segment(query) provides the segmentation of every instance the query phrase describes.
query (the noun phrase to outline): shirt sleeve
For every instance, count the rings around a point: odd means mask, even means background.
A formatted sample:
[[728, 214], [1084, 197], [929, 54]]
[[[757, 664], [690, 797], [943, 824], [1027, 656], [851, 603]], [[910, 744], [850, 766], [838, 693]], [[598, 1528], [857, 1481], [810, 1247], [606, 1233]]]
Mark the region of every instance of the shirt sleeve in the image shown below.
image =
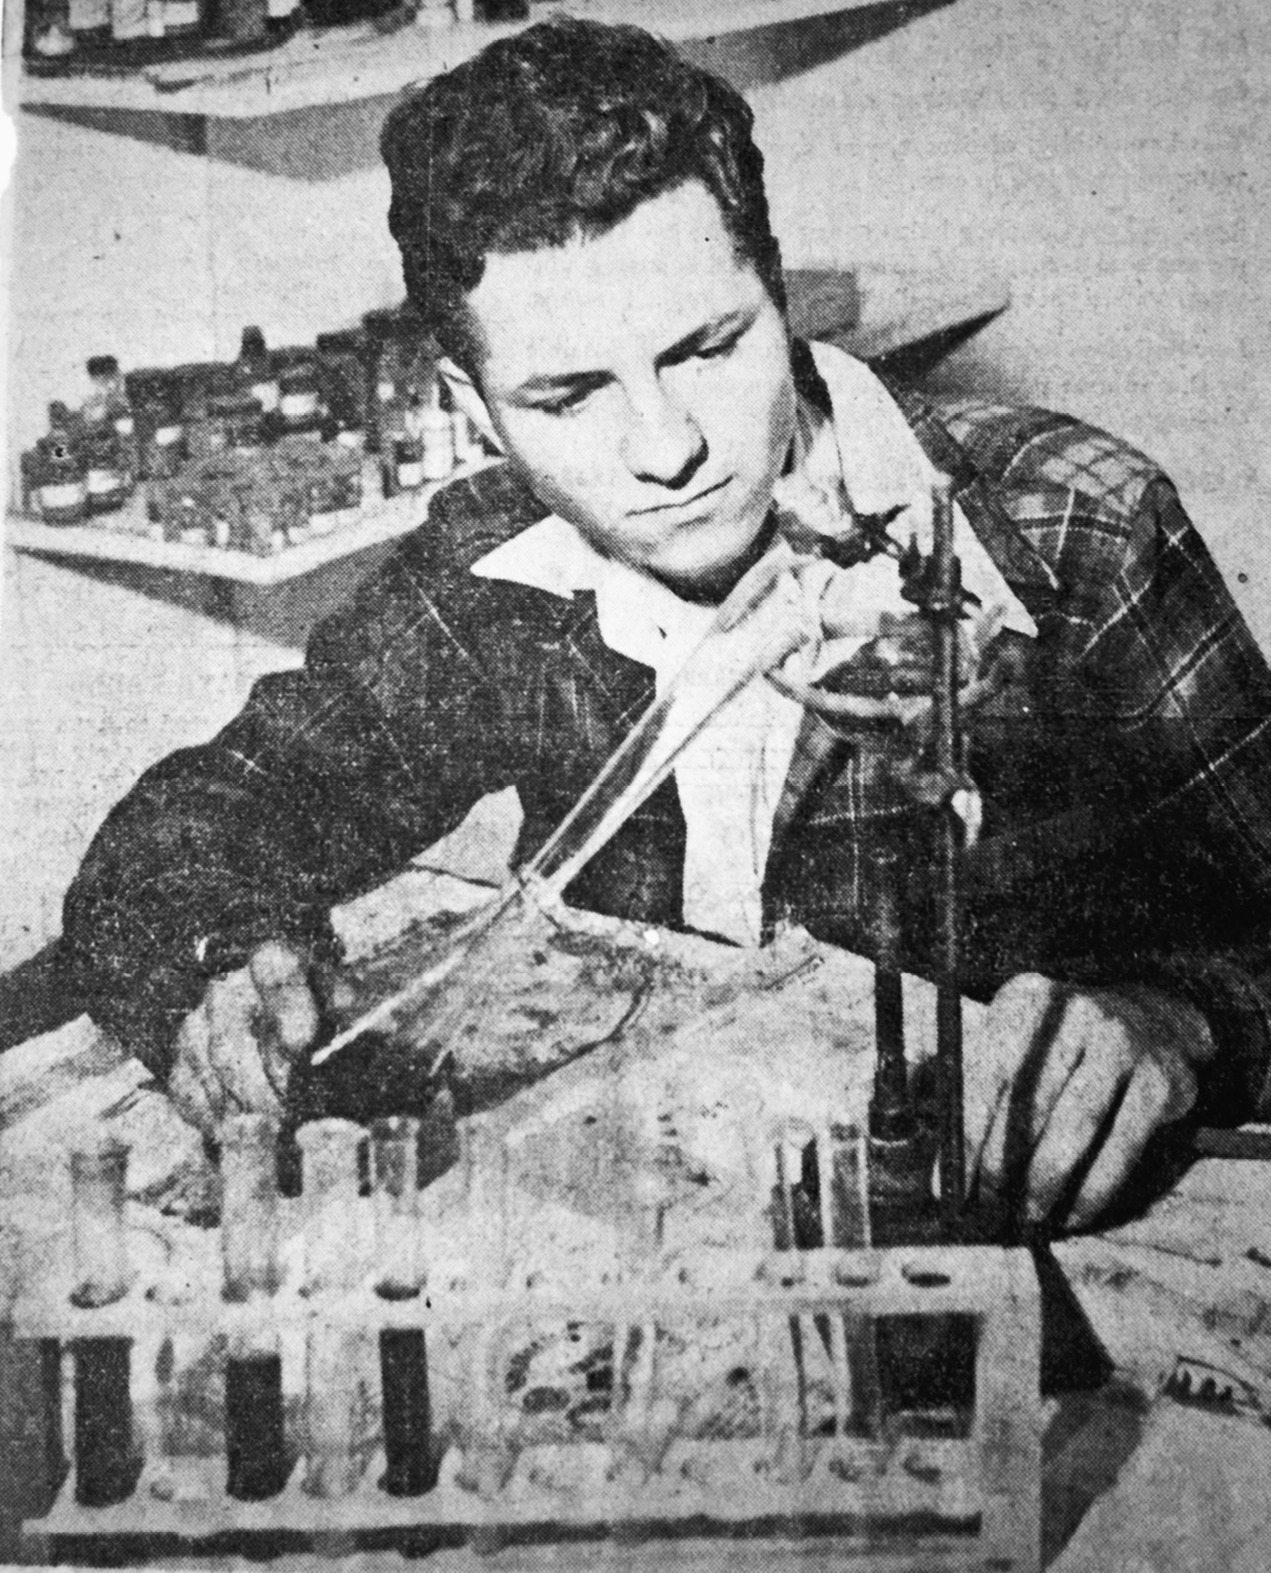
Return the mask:
[[1147, 484], [1128, 535], [1117, 549], [1117, 564], [1070, 625], [1085, 646], [1077, 666], [1085, 689], [1109, 721], [1156, 850], [1155, 874], [1163, 900], [1174, 871], [1187, 864], [1198, 873], [1193, 888], [1203, 892], [1171, 941], [1144, 961], [1144, 974], [1176, 989], [1204, 1011], [1220, 1049], [1202, 1097], [1205, 1116], [1238, 1120], [1271, 1116], [1271, 706], [1271, 670], [1172, 485], [1160, 476]]
[[346, 609], [314, 631], [302, 669], [263, 678], [236, 719], [206, 745], [181, 750], [147, 771], [99, 830], [66, 897], [61, 952], [64, 979], [84, 1007], [161, 1077], [168, 1070], [176, 1031], [212, 976], [242, 965], [254, 947], [268, 937], [291, 938], [308, 948], [332, 949], [329, 908], [391, 875], [415, 853], [451, 830], [480, 796], [507, 784], [515, 763], [498, 741], [498, 708], [484, 673], [470, 587], [437, 581], [408, 550], [399, 552]]

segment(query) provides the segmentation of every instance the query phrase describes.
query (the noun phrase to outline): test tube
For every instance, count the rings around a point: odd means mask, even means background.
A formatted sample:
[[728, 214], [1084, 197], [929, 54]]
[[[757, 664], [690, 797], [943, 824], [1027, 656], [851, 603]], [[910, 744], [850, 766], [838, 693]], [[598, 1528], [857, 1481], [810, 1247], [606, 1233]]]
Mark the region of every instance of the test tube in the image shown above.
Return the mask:
[[[85, 1337], [74, 1340], [75, 1378], [74, 1429], [75, 1433], [76, 1499], [82, 1506], [99, 1507], [121, 1502], [131, 1495], [141, 1464], [134, 1450], [131, 1387], [131, 1340], [125, 1337]], [[71, 1153], [72, 1211], [76, 1282], [72, 1300], [81, 1307], [102, 1307], [124, 1297], [129, 1286], [125, 1207], [128, 1146], [105, 1134], [95, 1133]]]
[[376, 1120], [371, 1129], [371, 1149], [375, 1214], [376, 1258], [379, 1269], [377, 1292], [389, 1300], [408, 1299], [418, 1295], [425, 1277], [420, 1227], [419, 1155], [420, 1121], [410, 1116], [394, 1116]]
[[[359, 1204], [358, 1155], [365, 1132], [359, 1125], [344, 1120], [324, 1119], [301, 1126], [296, 1136], [302, 1155], [304, 1209], [306, 1217], [306, 1293], [314, 1297], [350, 1291], [360, 1278], [362, 1264], [356, 1242]], [[361, 1474], [360, 1440], [365, 1423], [363, 1396], [363, 1340], [361, 1334], [325, 1324], [319, 1318], [308, 1335], [306, 1346], [307, 1383], [304, 1491], [319, 1498], [338, 1498], [352, 1493]]]
[[71, 1153], [72, 1215], [76, 1280], [72, 1301], [80, 1307], [101, 1307], [112, 1303], [127, 1294], [130, 1281], [125, 1213], [128, 1146], [106, 1133], [94, 1133]]
[[[228, 1118], [221, 1132], [222, 1248], [225, 1299], [239, 1303], [272, 1297], [278, 1285], [278, 1202], [276, 1156], [277, 1128], [267, 1115], [245, 1113]], [[225, 1377], [225, 1419], [228, 1495], [239, 1500], [264, 1500], [283, 1491], [289, 1470], [286, 1448], [281, 1350], [276, 1330], [266, 1327], [236, 1330], [230, 1340]]]
[[[856, 1125], [830, 1124], [824, 1136], [827, 1161], [822, 1169], [822, 1204], [827, 1242], [846, 1249], [867, 1251], [872, 1246], [868, 1170], [869, 1143], [865, 1131]], [[881, 1422], [881, 1394], [875, 1321], [850, 1309], [830, 1318], [831, 1358], [834, 1369], [836, 1433], [848, 1429], [872, 1437], [878, 1435]], [[836, 1281], [846, 1287], [852, 1284], [863, 1286], [877, 1278], [877, 1268], [865, 1257], [853, 1263], [840, 1263], [835, 1270]]]
[[278, 1288], [278, 1201], [276, 1155], [277, 1127], [266, 1114], [243, 1113], [228, 1118], [221, 1128], [222, 1221], [221, 1238], [225, 1299], [243, 1303], [257, 1296], [271, 1296]]
[[777, 1251], [799, 1251], [813, 1242], [808, 1237], [817, 1227], [809, 1212], [809, 1198], [803, 1183], [804, 1153], [815, 1138], [815, 1133], [803, 1121], [789, 1120], [774, 1133], [775, 1186], [772, 1191], [774, 1242]]
[[[376, 1291], [387, 1300], [417, 1299], [426, 1277], [420, 1233], [420, 1122], [412, 1117], [398, 1116], [375, 1121], [370, 1133], [376, 1221], [376, 1257], [382, 1268]], [[386, 1470], [380, 1485], [391, 1496], [418, 1496], [435, 1486], [438, 1473], [433, 1455], [430, 1399], [425, 1334], [421, 1327], [385, 1327], [378, 1336]]]
[[311, 1295], [349, 1290], [356, 1285], [363, 1267], [358, 1247], [359, 1179], [359, 1153], [366, 1131], [353, 1121], [331, 1118], [305, 1123], [296, 1134], [301, 1151], [306, 1264], [305, 1293]]

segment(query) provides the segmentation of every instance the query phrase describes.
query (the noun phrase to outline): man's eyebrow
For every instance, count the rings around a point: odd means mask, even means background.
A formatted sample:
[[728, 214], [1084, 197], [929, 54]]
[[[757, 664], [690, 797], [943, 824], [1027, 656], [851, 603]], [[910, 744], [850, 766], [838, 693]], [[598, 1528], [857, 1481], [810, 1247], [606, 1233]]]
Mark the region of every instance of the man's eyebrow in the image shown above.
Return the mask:
[[[657, 355], [656, 362], [659, 366], [673, 364], [691, 354], [702, 345], [733, 330], [747, 328], [758, 314], [758, 307], [743, 307], [723, 314], [699, 326]], [[536, 375], [517, 385], [507, 396], [516, 401], [536, 396], [581, 391], [600, 387], [610, 380], [611, 375], [608, 371], [595, 370]]]

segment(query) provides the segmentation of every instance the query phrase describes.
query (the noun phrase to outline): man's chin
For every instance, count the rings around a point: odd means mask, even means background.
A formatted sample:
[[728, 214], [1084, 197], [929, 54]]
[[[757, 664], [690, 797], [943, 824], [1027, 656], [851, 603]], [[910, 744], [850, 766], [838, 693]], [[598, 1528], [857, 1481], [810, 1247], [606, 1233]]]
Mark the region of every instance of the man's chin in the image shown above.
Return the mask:
[[771, 518], [765, 518], [757, 529], [744, 535], [740, 542], [714, 553], [698, 550], [689, 561], [672, 561], [649, 566], [646, 570], [685, 600], [715, 603], [723, 600], [741, 578], [767, 550], [776, 530]]

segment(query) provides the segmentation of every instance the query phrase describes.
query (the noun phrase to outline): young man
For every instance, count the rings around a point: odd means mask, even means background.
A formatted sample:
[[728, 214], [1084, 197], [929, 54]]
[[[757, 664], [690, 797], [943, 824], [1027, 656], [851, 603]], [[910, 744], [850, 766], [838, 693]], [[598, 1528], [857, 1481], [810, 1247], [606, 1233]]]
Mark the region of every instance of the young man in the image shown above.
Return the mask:
[[[821, 562], [825, 632], [862, 644], [867, 665], [882, 612], [902, 612], [891, 558], [876, 555], [879, 520], [902, 542], [928, 521], [936, 469], [955, 482], [962, 566], [985, 614], [972, 632], [1015, 665], [1013, 687], [970, 718], [971, 769], [985, 795], [985, 835], [967, 861], [967, 988], [993, 996], [986, 1054], [967, 1068], [971, 1181], [1065, 1227], [1089, 1223], [1115, 1195], [1156, 1130], [1194, 1108], [1246, 1117], [1267, 1109], [1267, 901], [1271, 885], [1271, 676], [1168, 482], [1146, 458], [1066, 417], [975, 406], [942, 418], [836, 350], [792, 342], [749, 110], [734, 91], [637, 30], [558, 21], [505, 40], [400, 103], [382, 134], [408, 294], [438, 337], [452, 394], [499, 443], [508, 461], [453, 487], [350, 606], [315, 632], [303, 670], [266, 678], [223, 734], [156, 765], [106, 821], [66, 901], [65, 952], [90, 1008], [163, 1076], [187, 1116], [210, 1129], [229, 1107], [271, 1105], [317, 1026], [306, 974], [334, 904], [384, 878], [458, 823], [479, 795], [516, 784], [526, 813], [519, 856], [541, 844], [703, 630], [713, 606], [773, 542], [777, 493], [810, 518], [829, 511], [838, 567]], [[841, 737], [770, 683], [755, 681], [730, 717], [573, 882], [572, 902], [755, 942], [778, 915], [869, 954], [879, 836], [904, 839], [910, 819], [878, 751]], [[905, 964], [923, 967], [931, 930], [922, 857], [910, 844], [901, 873]]]

